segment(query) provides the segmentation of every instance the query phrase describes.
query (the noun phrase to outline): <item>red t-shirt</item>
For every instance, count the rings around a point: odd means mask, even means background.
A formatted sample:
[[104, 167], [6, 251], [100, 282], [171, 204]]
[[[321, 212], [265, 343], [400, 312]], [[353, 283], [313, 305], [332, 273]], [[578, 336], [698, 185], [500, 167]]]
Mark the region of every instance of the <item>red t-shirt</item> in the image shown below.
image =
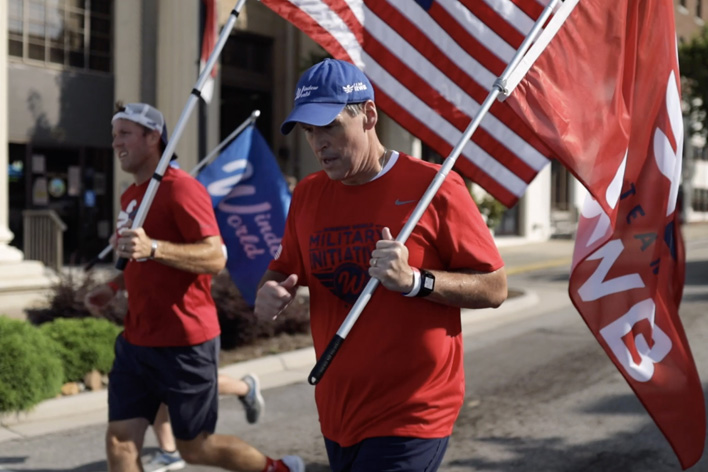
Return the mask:
[[[136, 345], [157, 347], [196, 345], [214, 338], [221, 333], [215, 306], [211, 294], [211, 275], [192, 273], [173, 268], [152, 260], [135, 261], [131, 260], [124, 270], [125, 287], [128, 293], [128, 311], [124, 323], [124, 336], [127, 341]], [[154, 239], [178, 243], [192, 243], [208, 237], [220, 234], [208, 193], [200, 183], [184, 171], [168, 167], [148, 211], [143, 227], [147, 235]], [[139, 186], [131, 185], [121, 196], [121, 212], [118, 223], [119, 228], [125, 225], [127, 218], [134, 219], [149, 182]]]
[[[315, 394], [323, 435], [346, 448], [368, 437], [389, 436], [407, 436], [423, 438], [437, 438], [450, 435], [464, 397], [464, 377], [460, 309], [417, 298], [408, 298], [379, 286], [349, 334], [326, 373], [317, 385]], [[369, 259], [384, 226], [388, 226], [395, 238], [436, 174], [438, 166], [401, 154], [391, 169], [379, 178], [362, 185], [350, 186], [329, 179], [324, 172], [315, 173], [302, 181], [294, 191], [279, 257], [270, 264], [270, 269], [285, 274], [297, 273], [300, 284], [309, 286], [311, 326], [316, 355], [320, 357], [368, 281]], [[410, 266], [434, 270], [471, 269], [489, 273], [504, 266], [493, 239], [461, 178], [452, 172], [446, 179], [406, 243]]]

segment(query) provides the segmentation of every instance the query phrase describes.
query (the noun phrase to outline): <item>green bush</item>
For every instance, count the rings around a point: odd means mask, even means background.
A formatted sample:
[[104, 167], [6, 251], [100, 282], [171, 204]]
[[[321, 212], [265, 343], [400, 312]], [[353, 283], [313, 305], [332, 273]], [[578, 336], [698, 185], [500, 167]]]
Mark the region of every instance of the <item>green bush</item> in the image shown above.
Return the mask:
[[87, 373], [95, 369], [106, 374], [111, 368], [114, 358], [114, 345], [116, 337], [122, 329], [118, 326], [104, 319], [90, 318], [58, 318], [51, 322], [41, 325], [39, 329], [49, 338], [57, 343], [59, 356], [63, 364], [65, 382], [82, 380]]
[[485, 220], [487, 227], [493, 230], [500, 224], [507, 209], [503, 204], [494, 198], [487, 194], [482, 197], [475, 197], [473, 193], [473, 198]]
[[34, 326], [23, 321], [0, 317], [0, 386], [0, 412], [11, 412], [28, 410], [43, 400], [53, 397], [60, 393], [64, 375], [62, 363], [57, 354], [58, 346]]

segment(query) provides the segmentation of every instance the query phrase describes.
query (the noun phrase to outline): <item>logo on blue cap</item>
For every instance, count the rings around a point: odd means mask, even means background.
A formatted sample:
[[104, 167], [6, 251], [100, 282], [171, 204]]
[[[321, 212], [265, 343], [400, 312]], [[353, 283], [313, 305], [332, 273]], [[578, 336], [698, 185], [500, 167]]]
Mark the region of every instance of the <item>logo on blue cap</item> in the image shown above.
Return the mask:
[[323, 126], [332, 122], [347, 104], [360, 103], [374, 99], [373, 87], [364, 73], [354, 65], [348, 62], [332, 59], [326, 59], [304, 72], [296, 86], [295, 106], [281, 126], [281, 132], [286, 135], [292, 130], [296, 123], [300, 122], [315, 126]]

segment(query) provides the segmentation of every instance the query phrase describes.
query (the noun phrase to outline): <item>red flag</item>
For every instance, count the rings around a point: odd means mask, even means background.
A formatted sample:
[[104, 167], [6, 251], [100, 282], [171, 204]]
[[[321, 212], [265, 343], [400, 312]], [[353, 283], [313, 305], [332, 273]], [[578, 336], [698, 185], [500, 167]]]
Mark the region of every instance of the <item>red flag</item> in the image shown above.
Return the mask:
[[[375, 87], [377, 103], [381, 109], [442, 156], [447, 156], [458, 142], [470, 121], [544, 8], [534, 0], [489, 0], [485, 2], [472, 0], [262, 0], [264, 4], [305, 32], [336, 58], [352, 62], [365, 71]], [[456, 163], [457, 170], [478, 184], [507, 206], [513, 206], [524, 193], [528, 184], [548, 162], [549, 150], [503, 102], [494, 104]]]
[[[204, 68], [213, 50], [218, 38], [218, 23], [217, 0], [203, 0], [205, 15], [203, 33], [201, 45], [200, 64], [200, 73]], [[205, 83], [201, 91], [201, 96], [206, 103], [210, 103], [213, 93], [214, 85], [214, 81], [217, 75], [217, 64], [215, 64], [208, 79]]]
[[707, 430], [702, 387], [678, 312], [683, 289], [685, 263], [676, 202], [680, 180], [683, 133], [673, 7], [671, 0], [582, 0], [507, 102], [524, 119], [590, 192], [579, 223], [569, 288], [571, 299], [587, 324], [670, 443], [684, 469], [696, 463], [702, 455]]

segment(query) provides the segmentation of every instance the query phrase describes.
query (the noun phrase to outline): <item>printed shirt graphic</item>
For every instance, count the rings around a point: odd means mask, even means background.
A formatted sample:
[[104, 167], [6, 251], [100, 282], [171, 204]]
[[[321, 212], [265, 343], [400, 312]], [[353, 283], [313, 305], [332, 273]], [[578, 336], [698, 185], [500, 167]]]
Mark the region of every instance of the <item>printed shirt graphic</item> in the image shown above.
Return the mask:
[[[463, 354], [459, 309], [416, 298], [408, 298], [379, 286], [333, 361], [327, 373], [317, 385], [315, 393], [323, 435], [345, 447], [368, 437], [393, 435], [432, 438], [449, 435], [462, 403], [464, 392]], [[394, 235], [399, 233], [433, 178], [438, 167], [401, 154], [393, 167], [382, 177], [363, 185], [349, 186], [330, 180], [323, 171], [307, 177], [295, 188], [283, 240], [282, 253], [268, 268], [284, 274], [297, 273], [300, 284], [309, 286], [312, 335], [317, 356], [321, 356], [368, 280], [369, 258], [383, 227], [388, 226]], [[490, 272], [503, 266], [493, 240], [461, 178], [453, 172], [449, 175], [406, 243], [410, 265], [430, 269], [469, 269]]]
[[360, 224], [360, 225], [325, 228], [312, 234], [310, 238], [309, 258], [312, 275], [326, 288], [343, 301], [349, 304], [354, 304], [369, 279], [368, 271], [370, 255], [374, 248], [376, 243], [381, 237], [383, 226], [370, 224]]
[[[211, 293], [211, 276], [206, 274], [194, 274], [172, 268], [153, 260], [135, 261], [130, 260], [124, 271], [129, 307], [124, 323], [124, 336], [129, 343], [145, 346], [182, 346], [199, 344], [220, 335], [219, 323]], [[168, 167], [150, 208], [143, 226], [147, 235], [154, 239], [180, 243], [194, 242], [219, 234], [209, 196], [203, 186], [184, 171]], [[134, 218], [149, 183], [138, 186], [132, 185], [121, 195], [121, 213], [119, 217], [119, 227]]]

